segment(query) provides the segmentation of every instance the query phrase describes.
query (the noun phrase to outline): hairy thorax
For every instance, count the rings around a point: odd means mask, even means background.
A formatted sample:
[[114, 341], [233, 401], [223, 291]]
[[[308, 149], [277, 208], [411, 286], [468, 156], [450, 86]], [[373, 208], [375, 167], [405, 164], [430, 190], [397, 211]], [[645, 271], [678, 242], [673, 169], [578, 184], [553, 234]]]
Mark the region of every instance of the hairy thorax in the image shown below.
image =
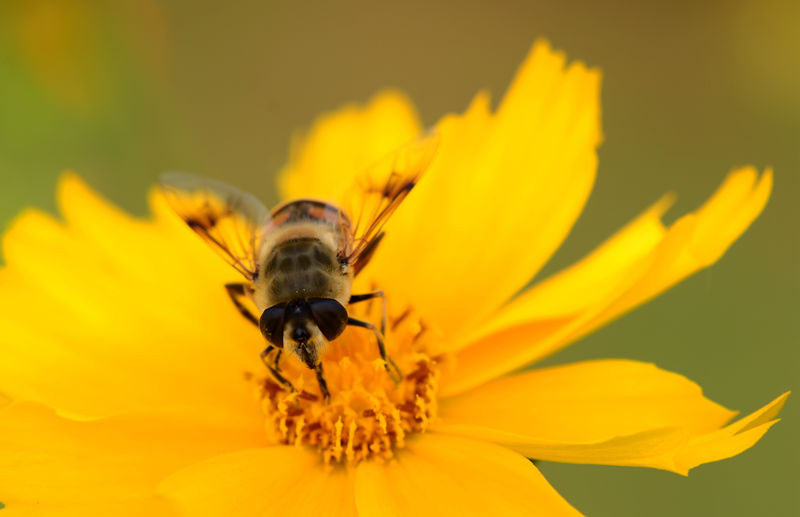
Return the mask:
[[255, 284], [255, 301], [261, 311], [274, 305], [298, 299], [323, 298], [332, 298], [346, 306], [350, 295], [350, 277], [352, 273], [347, 269], [343, 269], [337, 258], [333, 238], [326, 227], [318, 223], [307, 223], [283, 228], [275, 242], [266, 247], [260, 268], [260, 274]]

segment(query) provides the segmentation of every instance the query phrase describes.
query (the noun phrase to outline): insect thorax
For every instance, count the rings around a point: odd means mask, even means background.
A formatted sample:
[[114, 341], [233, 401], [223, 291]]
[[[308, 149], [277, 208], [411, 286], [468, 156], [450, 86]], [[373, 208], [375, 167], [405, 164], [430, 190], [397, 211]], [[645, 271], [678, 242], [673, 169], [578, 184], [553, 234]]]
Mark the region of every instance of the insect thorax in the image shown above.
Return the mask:
[[264, 289], [263, 295], [266, 306], [287, 302], [297, 299], [324, 298], [333, 298], [345, 304], [349, 297], [350, 285], [349, 278], [343, 274], [334, 249], [318, 237], [299, 237], [289, 239], [273, 246], [265, 256], [257, 288]]

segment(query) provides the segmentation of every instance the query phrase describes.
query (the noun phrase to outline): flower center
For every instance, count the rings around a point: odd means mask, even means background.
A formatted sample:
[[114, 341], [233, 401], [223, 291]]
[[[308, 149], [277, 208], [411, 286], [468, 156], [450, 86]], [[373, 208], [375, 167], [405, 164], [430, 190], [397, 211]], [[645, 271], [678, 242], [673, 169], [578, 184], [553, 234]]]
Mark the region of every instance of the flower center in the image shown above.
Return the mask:
[[[286, 357], [280, 361], [281, 374], [293, 385], [294, 391], [283, 386], [267, 375], [257, 378], [262, 407], [266, 415], [268, 436], [273, 443], [309, 446], [320, 451], [326, 464], [344, 463], [353, 464], [372, 456], [389, 459], [410, 434], [424, 432], [436, 414], [440, 358], [432, 355], [433, 335], [410, 308], [409, 309], [388, 319], [385, 339], [387, 351], [403, 373], [402, 379], [396, 385], [386, 370], [373, 333], [365, 329], [350, 327], [332, 343], [323, 358], [324, 375], [330, 392], [330, 400], [323, 400], [314, 372], [294, 357]], [[378, 301], [361, 306], [351, 306], [351, 315], [377, 323], [381, 320]]]

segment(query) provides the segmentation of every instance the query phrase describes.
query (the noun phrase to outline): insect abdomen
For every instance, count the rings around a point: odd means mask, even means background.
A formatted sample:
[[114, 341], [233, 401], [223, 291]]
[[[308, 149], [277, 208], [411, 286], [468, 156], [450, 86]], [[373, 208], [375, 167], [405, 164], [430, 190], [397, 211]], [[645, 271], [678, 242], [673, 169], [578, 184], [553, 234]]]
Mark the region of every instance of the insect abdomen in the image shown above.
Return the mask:
[[335, 276], [338, 270], [335, 254], [317, 238], [299, 238], [287, 241], [275, 246], [268, 255], [264, 271], [270, 298], [273, 303], [281, 303], [300, 298], [335, 298], [339, 289], [338, 280]]

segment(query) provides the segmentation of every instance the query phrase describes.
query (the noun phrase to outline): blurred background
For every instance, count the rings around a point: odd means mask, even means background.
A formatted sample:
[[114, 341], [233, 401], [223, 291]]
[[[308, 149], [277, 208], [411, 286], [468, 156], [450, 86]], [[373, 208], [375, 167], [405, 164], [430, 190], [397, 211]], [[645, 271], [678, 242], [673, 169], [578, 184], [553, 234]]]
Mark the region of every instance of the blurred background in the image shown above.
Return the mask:
[[[479, 88], [489, 88], [498, 99], [535, 38], [547, 37], [554, 47], [603, 70], [603, 143], [596, 188], [572, 235], [545, 273], [576, 259], [669, 189], [680, 194], [672, 215], [693, 209], [713, 191], [733, 165], [775, 166], [776, 187], [765, 213], [717, 265], [549, 360], [551, 364], [598, 357], [626, 357], [649, 361], [698, 381], [707, 395], [729, 407], [751, 412], [790, 387], [800, 389], [800, 238], [800, 30], [800, 2], [778, 0], [651, 3], [608, 1], [392, 2], [246, 2], [126, 0], [6, 0], [0, 3], [0, 227], [27, 205], [54, 210], [54, 187], [60, 170], [74, 168], [104, 195], [136, 214], [146, 213], [145, 193], [162, 171], [176, 169], [225, 178], [275, 203], [274, 175], [284, 162], [292, 132], [307, 127], [316, 115], [352, 101], [362, 102], [385, 86], [402, 89], [416, 101], [425, 124], [434, 124], [443, 113], [463, 110]], [[658, 471], [543, 463], [541, 468], [556, 488], [581, 511], [593, 516], [755, 515], [800, 516], [800, 413], [791, 397], [780, 422], [755, 448], [731, 460], [698, 467], [688, 478]]]

